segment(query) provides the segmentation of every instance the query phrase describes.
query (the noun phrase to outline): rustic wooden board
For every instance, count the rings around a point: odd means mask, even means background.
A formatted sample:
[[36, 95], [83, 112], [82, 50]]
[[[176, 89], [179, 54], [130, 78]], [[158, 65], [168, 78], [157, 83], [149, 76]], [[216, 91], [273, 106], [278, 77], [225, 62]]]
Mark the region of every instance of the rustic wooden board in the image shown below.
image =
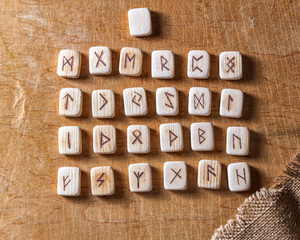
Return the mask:
[[[234, 215], [236, 209], [246, 197], [260, 188], [270, 186], [299, 146], [300, 126], [299, 96], [300, 92], [299, 17], [299, 1], [216, 1], [179, 1], [175, 0], [157, 1], [84, 1], [26, 0], [18, 1], [2, 0], [0, 4], [0, 50], [1, 108], [0, 129], [1, 136], [0, 167], [0, 234], [2, 239], [93, 239], [97, 238], [132, 239], [209, 239], [215, 228]], [[82, 195], [77, 198], [64, 198], [56, 194], [56, 181], [57, 169], [62, 166], [79, 166], [82, 170]], [[199, 121], [211, 121], [215, 126], [216, 151], [203, 153], [191, 151], [189, 137], [189, 124]], [[92, 196], [90, 185], [89, 172], [92, 167], [110, 165], [115, 169], [116, 183], [116, 195], [103, 198]], [[216, 191], [197, 189], [197, 166], [200, 159], [217, 159], [223, 164], [223, 174], [221, 190]], [[170, 192], [163, 189], [163, 162], [168, 160], [184, 160], [188, 165], [188, 191]], [[83, 130], [83, 154], [76, 157], [59, 156], [57, 138], [58, 128], [65, 125], [79, 125]], [[253, 181], [251, 191], [244, 193], [232, 193], [228, 190], [225, 166], [231, 162], [247, 161], [251, 167]], [[153, 166], [153, 192], [144, 194], [134, 194], [129, 191], [127, 169], [129, 163], [148, 162]], [[248, 127], [251, 131], [250, 157], [236, 157], [225, 154], [225, 143], [226, 127], [235, 125]], [[110, 123], [117, 127], [117, 153], [110, 156], [100, 156], [92, 152], [92, 130], [95, 125]], [[84, 105], [82, 118], [65, 118], [58, 115], [58, 104], [59, 90], [64, 87], [78, 87], [84, 91]], [[227, 50], [238, 50], [243, 54], [244, 76], [241, 81], [223, 81], [218, 78], [218, 53]], [[241, 88], [246, 94], [242, 119], [229, 119], [220, 117], [218, 112], [220, 93], [223, 88]], [[177, 121], [183, 125], [184, 149], [181, 153], [162, 153], [159, 148], [158, 124]], [[91, 76], [88, 72], [88, 51], [90, 46], [107, 45], [113, 50], [113, 75], [103, 77]], [[140, 87], [147, 89], [149, 113], [146, 117], [130, 118], [124, 116], [122, 92], [125, 87]], [[91, 106], [91, 91], [100, 88], [112, 89], [116, 94], [116, 118], [109, 120], [92, 119]], [[69, 80], [58, 77], [56, 73], [57, 56], [60, 50], [65, 48], [76, 49], [83, 54], [82, 74], [78, 80]], [[126, 127], [131, 124], [147, 124], [151, 129], [151, 152], [144, 156], [128, 154], [126, 148]], [[169, 49], [175, 53], [176, 69], [175, 78], [171, 80], [151, 79], [150, 64], [151, 51], [159, 49]], [[153, 36], [141, 38], [129, 37], [127, 10], [135, 7], [148, 7], [152, 10], [153, 26]], [[209, 87], [213, 93], [212, 115], [208, 117], [195, 117], [187, 114], [188, 89], [193, 86]], [[121, 47], [139, 47], [144, 53], [143, 76], [136, 78], [118, 75], [118, 59]], [[179, 90], [180, 110], [178, 117], [160, 117], [155, 114], [155, 89], [163, 86], [173, 86]], [[193, 49], [207, 50], [211, 55], [211, 77], [207, 80], [193, 80], [186, 77], [188, 51]]]

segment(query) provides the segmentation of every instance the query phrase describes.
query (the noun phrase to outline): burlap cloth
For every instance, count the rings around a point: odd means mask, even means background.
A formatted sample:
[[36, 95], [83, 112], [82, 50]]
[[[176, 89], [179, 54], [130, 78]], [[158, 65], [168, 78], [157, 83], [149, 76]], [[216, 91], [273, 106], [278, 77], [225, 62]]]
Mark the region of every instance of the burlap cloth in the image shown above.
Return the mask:
[[263, 188], [245, 200], [243, 204], [238, 208], [238, 212], [235, 219], [229, 220], [226, 225], [222, 226], [216, 230], [211, 240], [228, 239], [260, 239], [287, 239], [296, 240], [300, 239], [300, 151], [291, 163], [289, 163], [284, 172], [284, 176], [279, 177], [278, 182], [275, 186], [269, 189]]

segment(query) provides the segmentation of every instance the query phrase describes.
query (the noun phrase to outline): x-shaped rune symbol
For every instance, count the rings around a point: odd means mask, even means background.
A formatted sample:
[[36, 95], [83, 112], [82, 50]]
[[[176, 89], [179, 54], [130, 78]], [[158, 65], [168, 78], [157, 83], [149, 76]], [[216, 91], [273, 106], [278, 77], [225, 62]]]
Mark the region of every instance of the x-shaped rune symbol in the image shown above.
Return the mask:
[[235, 58], [236, 57], [234, 57], [230, 59], [227, 57], [228, 62], [227, 65], [229, 69], [227, 70], [227, 74], [230, 70], [231, 71], [234, 73], [233, 67], [235, 67], [235, 65], [233, 61]]
[[171, 168], [171, 169], [175, 174], [174, 178], [171, 180], [170, 184], [172, 184], [172, 183], [175, 179], [177, 176], [181, 179], [181, 176], [179, 174], [181, 170], [181, 167], [178, 171], [177, 173], [174, 169]]

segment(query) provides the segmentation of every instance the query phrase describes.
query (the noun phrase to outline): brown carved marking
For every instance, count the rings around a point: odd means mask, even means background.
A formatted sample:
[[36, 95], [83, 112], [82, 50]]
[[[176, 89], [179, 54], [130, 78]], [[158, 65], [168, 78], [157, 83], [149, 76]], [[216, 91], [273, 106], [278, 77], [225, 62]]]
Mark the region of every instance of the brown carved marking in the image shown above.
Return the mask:
[[235, 138], [237, 138], [238, 139], [240, 144], [238, 145], [240, 145], [240, 149], [242, 149], [241, 138], [234, 134], [233, 135], [233, 149], [235, 149]]
[[176, 97], [174, 95], [167, 92], [165, 92], [165, 95], [169, 103], [170, 104], [165, 103], [165, 105], [173, 109], [174, 109], [174, 107], [171, 101], [170, 97]]
[[140, 175], [140, 172], [136, 172], [138, 173], [134, 172], [135, 177], [136, 175], [137, 181], [137, 188], [139, 188], [140, 184], [139, 185], [140, 176], [141, 178], [144, 173], [143, 171]]
[[70, 150], [71, 146], [70, 135], [69, 131], [67, 135], [68, 139], [68, 147]]
[[96, 64], [96, 68], [97, 68], [100, 62], [105, 66], [107, 65], [105, 63], [102, 59], [102, 57], [104, 53], [104, 52], [102, 49], [100, 56], [95, 52], [94, 53], [98, 59]]
[[235, 63], [232, 61], [236, 58], [234, 57], [230, 59], [227, 57], [228, 62], [227, 63], [228, 68], [227, 73], [230, 71], [232, 71], [233, 74], [234, 72], [233, 67], [235, 67]]
[[101, 147], [110, 141], [110, 138], [105, 135], [101, 132], [101, 138], [100, 143]]
[[199, 128], [198, 129], [199, 143], [200, 144], [201, 144], [207, 139], [203, 136], [205, 132], [205, 131]]
[[193, 56], [192, 59], [192, 72], [196, 70], [200, 70], [198, 71], [203, 72], [198, 66], [197, 64], [195, 68], [194, 65], [194, 60], [198, 61], [197, 62], [204, 57], [203, 56], [202, 54], [199, 58], [197, 58]]
[[179, 174], [181, 170], [181, 167], [178, 171], [177, 173], [174, 169], [171, 168], [171, 169], [175, 174], [174, 178], [171, 180], [170, 184], [172, 184], [172, 183], [175, 179], [177, 176], [181, 179], [181, 176]]
[[102, 109], [107, 103], [108, 102], [106, 98], [100, 93], [100, 95], [105, 102], [104, 101], [104, 105], [103, 103], [99, 110], [103, 110]]
[[[64, 71], [64, 66], [67, 64], [71, 67], [71, 71], [73, 71], [74, 56], [73, 58], [73, 56], [68, 59], [64, 56], [63, 55], [63, 60], [62, 71]], [[71, 59], [71, 63], [70, 61]]]
[[231, 103], [230, 105], [231, 100], [233, 103], [234, 99], [230, 96], [232, 95], [228, 95], [228, 111], [230, 111]]
[[71, 182], [71, 180], [70, 178], [66, 184], [66, 180], [69, 178], [69, 174], [67, 177], [63, 176], [63, 190], [65, 191], [66, 186]]
[[207, 165], [207, 181], [209, 181], [209, 175], [212, 174], [215, 178], [216, 176], [216, 175], [214, 171], [215, 171], [215, 168], [211, 167], [213, 166]]
[[133, 70], [135, 65], [135, 60], [136, 54], [132, 54], [134, 55], [130, 58], [128, 54], [129, 53], [126, 53], [125, 58], [125, 63], [124, 67], [126, 70], [127, 64], [127, 58], [130, 63], [133, 59], [133, 63], [132, 68]]
[[204, 93], [202, 93], [199, 99], [195, 93], [194, 96], [194, 109], [198, 109], [197, 108], [199, 104], [204, 110]]
[[[178, 136], [171, 131], [172, 130], [169, 130], [169, 134], [170, 146], [172, 146], [172, 142], [176, 140], [178, 137]], [[172, 137], [173, 135], [173, 139]]]
[[101, 186], [105, 181], [106, 180], [102, 179], [104, 177], [105, 173], [100, 174], [102, 175], [97, 179], [97, 182], [100, 182], [98, 186], [98, 187], [102, 187]]
[[[169, 70], [169, 68], [165, 66], [168, 62], [168, 60], [162, 56], [160, 56], [161, 64], [161, 71], [163, 71], [164, 67], [168, 72]], [[163, 61], [164, 59], [164, 63]]]
[[70, 98], [71, 101], [75, 101], [74, 100], [71, 96], [70, 94], [66, 94], [62, 99], [66, 98], [65, 110], [69, 109], [68, 108], [68, 104]]
[[[133, 99], [132, 97], [132, 102], [137, 105], [140, 106], [141, 106], [139, 102], [141, 101], [142, 97], [143, 96], [135, 91], [134, 92], [136, 95], [134, 95]], [[136, 96], [138, 95], [139, 98], [138, 98], [136, 102]]]
[[239, 178], [242, 178], [244, 181], [246, 185], [246, 177], [245, 168], [243, 168], [243, 174], [244, 176], [239, 175], [238, 170], [237, 168], [236, 170], [237, 180], [238, 186], [240, 183], [239, 182]]
[[138, 141], [141, 145], [142, 144], [144, 143], [139, 139], [142, 134], [139, 130], [136, 129], [133, 133], [132, 131], [132, 133], [135, 138], [135, 140], [131, 143], [134, 144]]

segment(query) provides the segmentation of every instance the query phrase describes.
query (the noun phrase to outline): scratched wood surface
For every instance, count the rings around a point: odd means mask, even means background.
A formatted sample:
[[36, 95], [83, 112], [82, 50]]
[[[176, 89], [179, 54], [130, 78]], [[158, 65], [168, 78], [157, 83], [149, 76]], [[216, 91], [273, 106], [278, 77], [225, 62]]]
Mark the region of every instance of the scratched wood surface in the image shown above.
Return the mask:
[[[1, 0], [0, 5], [0, 78], [1, 82], [0, 155], [0, 239], [209, 239], [215, 229], [232, 217], [245, 198], [260, 188], [270, 186], [288, 161], [296, 152], [299, 146], [300, 126], [299, 96], [300, 92], [300, 61], [299, 48], [300, 30], [299, 1], [235, 1], [179, 1], [175, 0], [157, 1], [109, 1]], [[57, 171], [60, 166], [76, 166], [82, 169], [82, 192], [79, 198], [64, 198], [56, 194]], [[163, 190], [163, 162], [183, 159], [188, 165], [188, 191], [172, 192]], [[216, 149], [212, 152], [191, 152], [189, 127], [192, 122], [209, 121], [215, 125]], [[227, 156], [224, 149], [227, 126], [247, 126], [251, 132], [250, 156], [246, 157]], [[151, 164], [153, 176], [153, 189], [151, 193], [138, 194], [129, 192], [127, 167], [129, 163], [147, 162]], [[215, 159], [223, 164], [221, 190], [200, 190], [197, 186], [197, 166], [200, 159]], [[131, 124], [145, 124], [151, 128], [151, 153], [142, 156], [126, 153], [126, 127]], [[83, 154], [70, 157], [60, 155], [58, 151], [58, 127], [75, 124], [83, 129]], [[227, 186], [226, 167], [229, 163], [245, 161], [252, 167], [252, 190], [245, 193], [231, 193]], [[242, 119], [231, 119], [220, 117], [218, 112], [219, 108], [220, 93], [223, 88], [236, 88], [245, 91], [244, 113]], [[237, 50], [243, 54], [243, 79], [239, 81], [222, 81], [218, 76], [218, 53], [227, 50]], [[115, 154], [102, 156], [92, 153], [92, 132], [94, 125], [111, 124], [117, 128], [117, 150]], [[90, 169], [97, 166], [112, 166], [115, 171], [116, 193], [109, 197], [91, 196]], [[130, 87], [144, 87], [147, 91], [149, 111], [148, 116], [135, 118], [125, 117], [122, 96], [123, 89]], [[151, 79], [150, 64], [151, 51], [159, 49], [174, 51], [176, 67], [175, 79], [170, 80]], [[161, 153], [159, 146], [159, 123], [179, 122], [183, 125], [184, 149], [179, 153]], [[153, 33], [151, 37], [138, 38], [130, 37], [127, 19], [127, 10], [136, 7], [149, 7], [152, 11]], [[91, 76], [88, 71], [88, 52], [90, 47], [99, 45], [109, 46], [113, 52], [113, 70], [111, 76]], [[81, 77], [76, 80], [63, 79], [56, 74], [58, 52], [64, 48], [78, 50], [83, 54]], [[101, 88], [114, 90], [116, 97], [116, 117], [104, 120], [92, 118], [91, 99], [92, 90]], [[208, 117], [197, 117], [188, 115], [188, 89], [194, 86], [209, 87], [213, 93], [212, 114]], [[175, 117], [161, 117], [155, 113], [155, 88], [169, 86], [179, 89], [180, 105], [179, 115]], [[211, 53], [211, 74], [208, 80], [189, 80], [186, 75], [188, 50], [203, 49]], [[121, 76], [118, 72], [119, 53], [122, 47], [139, 47], [144, 53], [142, 76], [137, 78]], [[66, 87], [76, 87], [84, 91], [82, 116], [78, 118], [66, 118], [59, 115], [59, 90]]]

